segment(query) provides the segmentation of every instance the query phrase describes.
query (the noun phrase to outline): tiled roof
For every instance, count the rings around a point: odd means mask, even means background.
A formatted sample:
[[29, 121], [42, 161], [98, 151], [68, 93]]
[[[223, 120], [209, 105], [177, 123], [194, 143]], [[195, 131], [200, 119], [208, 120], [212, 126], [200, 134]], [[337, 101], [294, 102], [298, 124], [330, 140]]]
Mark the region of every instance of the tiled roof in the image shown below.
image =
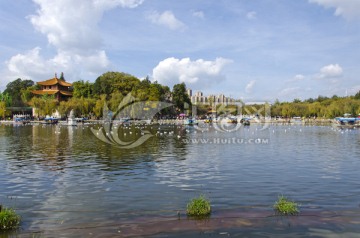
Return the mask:
[[47, 94], [49, 95], [53, 95], [59, 92], [61, 94], [67, 96], [72, 96], [72, 93], [70, 92], [59, 90], [35, 90], [31, 92], [38, 95], [43, 95]]
[[56, 94], [56, 93], [60, 91], [58, 90], [35, 90], [33, 91], [32, 92], [32, 93], [40, 95], [46, 95], [44, 94], [52, 95]]
[[50, 79], [45, 81], [37, 82], [37, 84], [45, 86], [60, 84], [60, 85], [68, 87], [72, 86], [72, 84], [64, 81], [65, 80], [61, 80], [55, 77], [55, 78]]

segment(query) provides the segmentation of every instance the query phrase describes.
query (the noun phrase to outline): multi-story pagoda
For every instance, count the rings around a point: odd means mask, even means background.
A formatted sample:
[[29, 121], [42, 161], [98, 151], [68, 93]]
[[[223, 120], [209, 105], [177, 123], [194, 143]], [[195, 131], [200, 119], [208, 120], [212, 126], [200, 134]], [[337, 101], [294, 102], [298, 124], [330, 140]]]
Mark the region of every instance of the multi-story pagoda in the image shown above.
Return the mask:
[[43, 95], [47, 94], [50, 95], [54, 95], [55, 97], [58, 101], [62, 101], [66, 100], [71, 97], [72, 97], [72, 93], [69, 88], [73, 85], [70, 83], [66, 82], [62, 72], [60, 78], [57, 78], [57, 74], [55, 72], [55, 77], [51, 79], [45, 81], [37, 82], [37, 84], [41, 86], [41, 90], [35, 90], [31, 92], [34, 94], [39, 95]]

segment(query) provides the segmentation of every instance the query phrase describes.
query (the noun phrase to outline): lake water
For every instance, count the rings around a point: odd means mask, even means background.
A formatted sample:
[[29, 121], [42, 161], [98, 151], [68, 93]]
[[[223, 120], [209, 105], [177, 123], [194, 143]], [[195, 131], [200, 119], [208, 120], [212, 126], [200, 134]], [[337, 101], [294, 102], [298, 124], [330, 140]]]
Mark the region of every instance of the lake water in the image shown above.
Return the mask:
[[[83, 125], [75, 127], [56, 125], [28, 125], [24, 126], [0, 125], [0, 203], [8, 207], [14, 207], [22, 217], [21, 228], [15, 232], [0, 233], [1, 237], [195, 237], [360, 237], [360, 130], [340, 130], [327, 126], [272, 125], [264, 129], [262, 125], [253, 124], [249, 127], [231, 128], [227, 131], [207, 124], [201, 129], [187, 126], [173, 125], [153, 125], [145, 128], [125, 126], [118, 129], [122, 141], [130, 141], [139, 137], [142, 130], [148, 130], [153, 136], [140, 146], [126, 149], [100, 141], [92, 132], [91, 128], [98, 130], [99, 125]], [[188, 219], [186, 215], [186, 205], [190, 199], [202, 194], [211, 200], [212, 216], [205, 220]], [[300, 203], [300, 215], [285, 217], [277, 216], [272, 207], [280, 194]]]

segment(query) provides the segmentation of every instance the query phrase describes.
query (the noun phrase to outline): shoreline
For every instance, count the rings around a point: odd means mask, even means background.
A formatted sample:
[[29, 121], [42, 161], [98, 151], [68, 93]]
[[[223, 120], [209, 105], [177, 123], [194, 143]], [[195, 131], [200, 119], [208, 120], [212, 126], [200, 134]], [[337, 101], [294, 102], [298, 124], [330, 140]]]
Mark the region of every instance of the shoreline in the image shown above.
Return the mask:
[[[316, 125], [333, 124], [335, 120], [331, 119], [304, 119], [300, 120], [288, 119], [266, 119], [262, 118], [260, 119], [256, 119], [258, 120], [251, 119], [251, 124], [262, 124], [267, 123], [276, 124], [309, 125]], [[185, 119], [162, 119], [158, 120], [153, 120], [149, 123], [151, 124], [183, 124], [187, 120]], [[85, 124], [100, 124], [104, 121], [102, 120], [90, 120], [92, 119], [85, 121]], [[0, 124], [20, 124], [22, 123], [17, 123], [11, 120], [0, 120]], [[139, 123], [150, 124], [146, 122], [141, 120], [132, 120], [134, 121], [130, 121], [130, 123], [139, 124]], [[40, 124], [43, 122], [39, 120], [34, 120], [29, 122], [29, 124]], [[205, 119], [199, 119], [195, 121], [206, 124], [211, 124], [216, 122], [211, 122], [209, 123], [205, 122]], [[59, 124], [62, 125], [66, 124], [66, 120], [59, 120]], [[83, 122], [77, 122], [80, 126]], [[216, 123], [220, 123], [222, 122], [218, 122]]]

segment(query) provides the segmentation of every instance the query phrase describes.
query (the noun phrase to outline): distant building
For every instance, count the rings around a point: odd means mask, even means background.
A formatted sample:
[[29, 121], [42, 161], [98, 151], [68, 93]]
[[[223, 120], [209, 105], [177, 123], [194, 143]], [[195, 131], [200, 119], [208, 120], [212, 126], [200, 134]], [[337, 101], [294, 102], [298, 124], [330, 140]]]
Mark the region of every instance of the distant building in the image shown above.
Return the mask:
[[187, 91], [190, 98], [191, 99], [191, 103], [195, 105], [198, 104], [224, 104], [226, 105], [235, 103], [235, 99], [228, 97], [227, 98], [224, 94], [214, 95], [204, 96], [202, 92], [200, 91], [198, 91], [194, 94], [193, 95], [191, 89], [188, 89]]
[[54, 78], [39, 82], [36, 83], [41, 86], [41, 90], [36, 90], [32, 91], [33, 94], [38, 95], [43, 95], [47, 94], [50, 95], [54, 95], [57, 100], [59, 101], [63, 101], [68, 99], [73, 96], [72, 95], [70, 88], [72, 84], [65, 81], [63, 73], [61, 73], [61, 77], [57, 79], [57, 75], [55, 72], [55, 76]]
[[191, 89], [187, 89], [187, 93], [190, 98], [192, 97], [192, 90]]

